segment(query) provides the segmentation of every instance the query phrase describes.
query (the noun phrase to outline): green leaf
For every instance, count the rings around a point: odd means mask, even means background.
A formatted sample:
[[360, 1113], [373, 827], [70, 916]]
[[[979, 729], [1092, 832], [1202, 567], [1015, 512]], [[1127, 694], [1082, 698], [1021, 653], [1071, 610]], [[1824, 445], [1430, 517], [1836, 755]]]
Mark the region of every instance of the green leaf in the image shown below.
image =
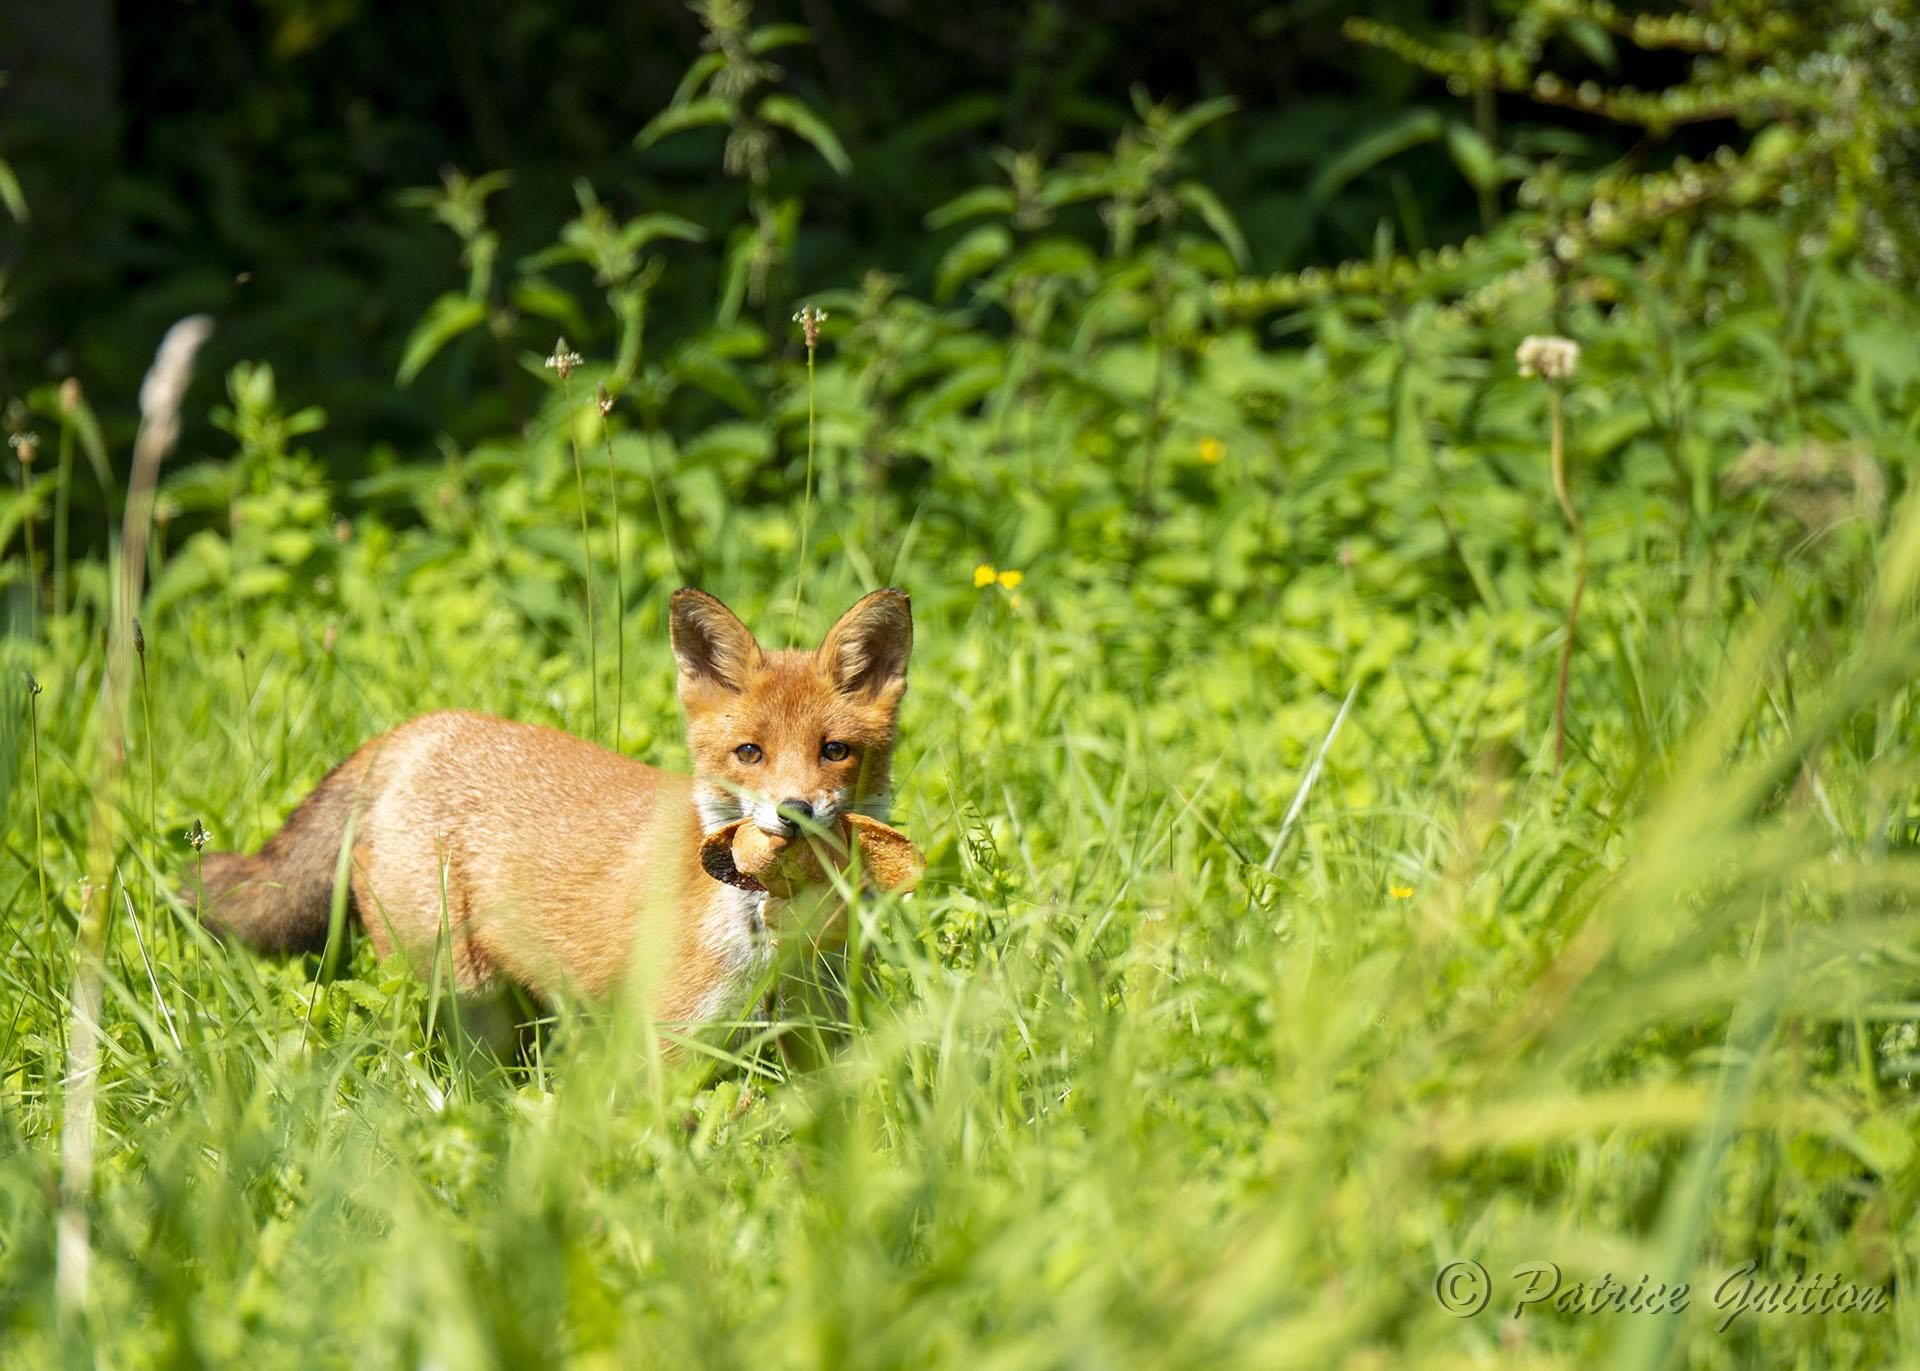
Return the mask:
[[678, 216], [662, 212], [640, 215], [626, 224], [621, 229], [621, 244], [631, 251], [637, 252], [653, 241], [662, 238], [672, 238], [689, 242], [701, 242], [707, 237], [706, 230], [699, 225]]
[[481, 323], [486, 315], [486, 303], [449, 292], [439, 297], [427, 310], [408, 338], [397, 374], [397, 384], [407, 386], [441, 349], [456, 337]]
[[1114, 177], [1103, 169], [1060, 173], [1051, 176], [1041, 185], [1040, 196], [1042, 202], [1049, 207], [1057, 207], [1102, 197], [1110, 193], [1114, 184]]
[[756, 245], [754, 236], [750, 230], [742, 229], [734, 232], [723, 267], [720, 298], [716, 310], [716, 323], [729, 326], [736, 321], [746, 296], [750, 269]]
[[913, 404], [911, 412], [915, 422], [923, 422], [960, 413], [991, 394], [1005, 380], [1006, 370], [1003, 360], [997, 358], [992, 361], [953, 371], [941, 384]]
[[1496, 189], [1503, 180], [1497, 153], [1476, 130], [1458, 120], [1447, 125], [1446, 140], [1449, 152], [1456, 166], [1475, 189], [1484, 192]]
[[987, 93], [957, 97], [889, 130], [880, 143], [889, 157], [897, 159], [997, 123], [1001, 112], [999, 102]]
[[785, 128], [812, 145], [837, 173], [843, 176], [850, 175], [852, 168], [851, 161], [837, 136], [818, 114], [798, 100], [784, 94], [774, 93], [763, 99], [758, 107], [758, 114], [769, 122]]
[[1234, 112], [1238, 103], [1231, 97], [1218, 97], [1200, 103], [1184, 111], [1173, 119], [1168, 126], [1167, 141], [1177, 148], [1183, 145], [1202, 129]]
[[10, 166], [4, 159], [0, 159], [0, 203], [4, 203], [15, 220], [24, 224], [29, 217], [28, 206], [18, 179]]
[[10, 493], [6, 501], [0, 504], [0, 550], [5, 550], [29, 517], [38, 517], [42, 507], [48, 503], [44, 497], [51, 493], [56, 478], [54, 473], [49, 472], [23, 487]]
[[585, 336], [590, 330], [577, 300], [569, 293], [534, 275], [519, 281], [511, 288], [510, 297], [516, 309], [522, 313], [548, 319], [559, 325], [566, 334], [575, 337]]
[[691, 63], [684, 74], [669, 103], [669, 108], [683, 107], [693, 100], [701, 89], [725, 67], [725, 56], [718, 52], [711, 52], [702, 55]]
[[1562, 31], [1589, 59], [1609, 74], [1618, 71], [1620, 63], [1613, 36], [1604, 28], [1590, 20], [1572, 17]]
[[733, 117], [734, 107], [731, 101], [714, 96], [680, 105], [670, 105], [646, 125], [635, 138], [636, 147], [646, 148], [673, 134], [700, 127], [725, 124]]
[[949, 249], [940, 262], [935, 278], [935, 299], [943, 302], [950, 300], [964, 282], [984, 273], [1006, 257], [1013, 247], [1013, 239], [1009, 230], [1002, 225], [990, 224], [980, 226], [967, 233]]
[[1055, 235], [1034, 242], [1012, 257], [997, 275], [1000, 280], [1013, 281], [1022, 278], [1044, 278], [1048, 290], [1057, 290], [1064, 285], [1073, 284], [1090, 290], [1097, 280], [1098, 258], [1085, 244], [1065, 236]]
[[969, 219], [993, 214], [1012, 215], [1017, 207], [1015, 198], [1011, 191], [1000, 187], [982, 186], [963, 193], [929, 212], [923, 222], [930, 230], [940, 230]]
[[787, 23], [766, 25], [752, 31], [746, 39], [746, 46], [749, 52], [757, 56], [784, 47], [813, 43], [813, 34], [806, 25]]
[[255, 566], [240, 571], [228, 584], [229, 593], [239, 599], [283, 595], [290, 589], [292, 582], [287, 572], [279, 567]]
[[108, 458], [104, 437], [97, 417], [83, 394], [71, 416], [75, 433], [93, 471], [101, 492], [111, 498], [114, 489], [114, 481]]
[[749, 468], [765, 462], [772, 456], [771, 436], [764, 425], [739, 421], [721, 421], [693, 437], [681, 450], [682, 464], [686, 466], [740, 466]]
[[1246, 240], [1231, 213], [1210, 188], [1197, 181], [1186, 181], [1175, 188], [1175, 197], [1201, 219], [1232, 256], [1235, 265], [1244, 269], [1250, 263], [1250, 253]]
[[757, 415], [760, 407], [756, 393], [737, 368], [717, 355], [711, 348], [698, 344], [690, 344], [678, 349], [670, 364], [671, 372], [685, 384], [701, 389], [744, 415]]
[[1329, 199], [1355, 178], [1406, 149], [1437, 138], [1443, 133], [1444, 122], [1439, 114], [1430, 110], [1413, 110], [1395, 117], [1383, 126], [1351, 143], [1323, 167], [1310, 187], [1309, 198], [1317, 203]]

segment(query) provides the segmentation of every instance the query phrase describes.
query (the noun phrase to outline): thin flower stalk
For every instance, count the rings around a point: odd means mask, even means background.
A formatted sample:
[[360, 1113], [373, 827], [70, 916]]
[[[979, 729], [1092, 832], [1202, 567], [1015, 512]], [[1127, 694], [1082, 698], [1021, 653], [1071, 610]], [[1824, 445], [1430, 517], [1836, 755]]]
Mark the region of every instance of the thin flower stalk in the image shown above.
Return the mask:
[[46, 863], [40, 757], [38, 741], [37, 698], [43, 688], [30, 671], [25, 676], [30, 726], [30, 745], [34, 786], [36, 870], [38, 875], [40, 909], [43, 933], [51, 928], [50, 912], [46, 884]]
[[1580, 356], [1579, 344], [1570, 339], [1554, 336], [1528, 336], [1515, 351], [1519, 372], [1524, 377], [1538, 377], [1546, 383], [1549, 400], [1550, 424], [1550, 472], [1555, 497], [1570, 533], [1576, 557], [1576, 576], [1559, 663], [1556, 688], [1554, 766], [1557, 775], [1565, 768], [1566, 718], [1571, 659], [1575, 643], [1578, 618], [1588, 574], [1588, 552], [1583, 526], [1571, 497], [1566, 463], [1563, 385], [1576, 374]]
[[563, 336], [557, 341], [554, 353], [546, 359], [545, 366], [556, 372], [562, 383], [567, 412], [567, 430], [576, 478], [576, 486], [580, 517], [586, 627], [589, 651], [591, 735], [598, 737], [598, 699], [597, 636], [595, 624], [593, 585], [593, 568], [590, 546], [588, 507], [585, 489], [584, 472], [577, 436], [575, 409], [571, 394], [570, 377], [574, 369], [582, 364], [583, 358], [569, 349]]
[[624, 710], [624, 650], [626, 633], [624, 599], [624, 566], [621, 542], [620, 522], [622, 509], [609, 421], [615, 402], [603, 383], [597, 390], [597, 405], [601, 418], [601, 428], [607, 465], [611, 503], [610, 523], [612, 538], [613, 565], [616, 596], [616, 696], [613, 732], [615, 750], [622, 749], [622, 725]]
[[793, 316], [794, 321], [800, 324], [807, 355], [807, 457], [798, 570], [796, 574], [792, 624], [798, 624], [808, 562], [811, 507], [814, 478], [816, 443], [816, 409], [815, 362], [821, 324], [829, 317], [824, 310], [808, 304]]
[[157, 759], [155, 754], [150, 697], [150, 685], [145, 637], [140, 619], [132, 618], [132, 636], [139, 671], [148, 785], [148, 820], [147, 833], [149, 910], [158, 909], [156, 876], [158, 856], [153, 845], [157, 829]]
[[56, 475], [53, 569], [55, 615], [65, 615], [69, 600], [69, 566], [70, 502], [75, 439], [74, 417], [81, 401], [81, 387], [77, 379], [69, 377], [60, 385], [59, 396], [61, 422]]
[[30, 503], [33, 478], [32, 466], [38, 455], [39, 439], [37, 434], [32, 432], [17, 432], [10, 437], [9, 442], [19, 462], [23, 496], [28, 500], [23, 525], [25, 545], [28, 598], [28, 633], [33, 634], [38, 597], [37, 562], [34, 537], [35, 511]]

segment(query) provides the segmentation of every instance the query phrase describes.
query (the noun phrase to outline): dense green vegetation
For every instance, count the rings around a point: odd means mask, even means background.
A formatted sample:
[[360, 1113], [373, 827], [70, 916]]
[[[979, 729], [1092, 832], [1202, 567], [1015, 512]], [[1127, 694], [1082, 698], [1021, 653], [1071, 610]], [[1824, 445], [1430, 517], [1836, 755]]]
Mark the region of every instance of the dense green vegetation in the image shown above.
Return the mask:
[[[419, 300], [349, 363], [316, 354], [339, 320], [279, 303], [251, 314], [245, 355], [224, 352], [222, 307], [147, 515], [133, 389], [193, 272], [128, 314], [60, 318], [24, 274], [7, 407], [15, 483], [0, 510], [11, 628], [0, 644], [0, 1362], [10, 1365], [1353, 1365], [1875, 1365], [1914, 1361], [1920, 985], [1914, 687], [1920, 663], [1920, 388], [1912, 6], [1713, 6], [1651, 16], [1560, 0], [1496, 10], [1487, 33], [1355, 21], [1344, 62], [1405, 96], [1329, 151], [1313, 135], [1357, 106], [1097, 92], [1122, 125], [1096, 143], [1021, 107], [1035, 143], [932, 161], [933, 193], [865, 247], [831, 192], [918, 155], [818, 97], [806, 33], [709, 0], [676, 94], [636, 129], [639, 173], [585, 177], [546, 241], [498, 217], [535, 169], [459, 174], [404, 196]], [[917, 615], [895, 814], [932, 860], [920, 892], [860, 910], [869, 967], [830, 1065], [790, 1075], [754, 1024], [660, 1058], [642, 1005], [553, 1006], [508, 1063], [460, 1048], [460, 1002], [356, 941], [344, 959], [263, 960], [208, 940], [191, 917], [192, 828], [249, 847], [362, 738], [449, 704], [549, 723], [684, 767], [663, 617], [680, 583], [719, 593], [769, 641], [809, 641], [863, 588], [905, 586]], [[1513, 1311], [1516, 1267], [1546, 1260], [1573, 1282], [1689, 1281], [1683, 1313]], [[1721, 1279], [1751, 1258], [1768, 1279], [1825, 1274], [1892, 1293], [1877, 1312], [1726, 1314]], [[1434, 1282], [1461, 1258], [1493, 1274], [1486, 1312], [1456, 1318]], [[1247, 162], [1302, 174], [1305, 220], [1261, 204]], [[698, 203], [660, 194], [657, 156], [708, 187]], [[793, 317], [826, 311], [817, 350]], [[531, 845], [566, 816], [527, 815]]]

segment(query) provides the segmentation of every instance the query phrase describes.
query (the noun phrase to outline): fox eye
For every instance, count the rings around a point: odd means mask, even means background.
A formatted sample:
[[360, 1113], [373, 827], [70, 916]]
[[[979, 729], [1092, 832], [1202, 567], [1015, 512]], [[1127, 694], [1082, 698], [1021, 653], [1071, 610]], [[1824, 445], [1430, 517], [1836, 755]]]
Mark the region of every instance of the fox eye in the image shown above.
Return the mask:
[[761, 748], [755, 743], [743, 743], [735, 749], [735, 755], [742, 763], [750, 765], [758, 763], [763, 754]]
[[827, 761], [836, 762], [845, 760], [850, 754], [850, 747], [843, 742], [835, 741], [830, 741], [823, 744], [822, 755]]

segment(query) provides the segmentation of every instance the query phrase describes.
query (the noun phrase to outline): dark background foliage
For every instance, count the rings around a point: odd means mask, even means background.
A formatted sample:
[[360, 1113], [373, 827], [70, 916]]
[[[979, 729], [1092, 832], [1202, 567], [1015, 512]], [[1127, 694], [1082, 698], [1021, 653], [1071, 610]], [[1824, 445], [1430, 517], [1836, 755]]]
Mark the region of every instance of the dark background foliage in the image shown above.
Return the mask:
[[[0, 391], [71, 372], [101, 397], [129, 397], [161, 331], [184, 312], [212, 311], [221, 327], [198, 385], [211, 396], [233, 360], [271, 359], [288, 395], [325, 395], [331, 422], [314, 447], [338, 474], [353, 474], [376, 441], [413, 449], [444, 429], [469, 435], [497, 419], [484, 392], [500, 378], [484, 369], [459, 370], [407, 391], [391, 385], [403, 338], [432, 297], [460, 281], [443, 232], [397, 197], [451, 169], [512, 172], [512, 186], [492, 203], [505, 260], [537, 249], [576, 211], [572, 182], [585, 177], [622, 213], [667, 209], [720, 231], [741, 217], [742, 186], [718, 174], [720, 131], [700, 131], [639, 152], [633, 135], [667, 104], [704, 35], [700, 20], [680, 3], [603, 6], [556, 3], [376, 5], [340, 0], [264, 4], [80, 3], [13, 7], [0, 20], [0, 151], [17, 169], [34, 217], [0, 230], [13, 294]], [[1227, 94], [1241, 111], [1194, 146], [1193, 165], [1245, 228], [1254, 267], [1268, 272], [1365, 255], [1383, 217], [1414, 247], [1455, 241], [1478, 226], [1475, 195], [1436, 143], [1410, 147], [1319, 199], [1306, 194], [1318, 171], [1414, 104], [1458, 109], [1437, 80], [1340, 34], [1347, 7], [1324, 4], [1177, 4], [1157, 0], [949, 6], [808, 1], [759, 6], [755, 21], [807, 23], [817, 43], [775, 54], [793, 90], [823, 112], [849, 148], [854, 172], [842, 178], [816, 156], [789, 152], [773, 168], [777, 191], [803, 196], [807, 209], [791, 272], [800, 291], [856, 285], [865, 266], [881, 261], [921, 290], [953, 233], [928, 233], [923, 216], [960, 187], [992, 179], [994, 147], [1060, 154], [1106, 147], [1131, 115], [1130, 87], [1183, 104]], [[664, 338], [711, 313], [715, 265], [703, 258], [659, 284], [649, 326]], [[1450, 5], [1391, 4], [1372, 9], [1417, 27], [1478, 22]], [[1661, 59], [1628, 52], [1627, 83], [1659, 81]], [[126, 423], [131, 407], [106, 401], [102, 417]]]

